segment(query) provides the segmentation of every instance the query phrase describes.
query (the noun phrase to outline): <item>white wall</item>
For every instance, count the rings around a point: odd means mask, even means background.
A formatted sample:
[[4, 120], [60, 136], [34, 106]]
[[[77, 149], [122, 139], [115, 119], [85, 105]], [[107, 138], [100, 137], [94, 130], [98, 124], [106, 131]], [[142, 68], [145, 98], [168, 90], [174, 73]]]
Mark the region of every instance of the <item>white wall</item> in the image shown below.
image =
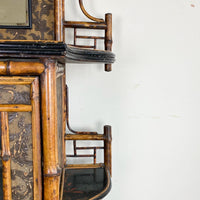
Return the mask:
[[[117, 0], [84, 0], [86, 7], [92, 14], [101, 17], [104, 12], [113, 12], [113, 26], [114, 42], [113, 49], [118, 59], [113, 66], [113, 72], [107, 73], [103, 71], [103, 65], [67, 65], [67, 80], [70, 91], [70, 115], [72, 127], [82, 130], [95, 130], [102, 132], [103, 124], [109, 124], [113, 126], [113, 189], [105, 199], [112, 200], [200, 200], [200, 194], [200, 65], [200, 0], [127, 0], [123, 1]], [[78, 11], [74, 12], [72, 7], [70, 15], [75, 18], [81, 16]]]

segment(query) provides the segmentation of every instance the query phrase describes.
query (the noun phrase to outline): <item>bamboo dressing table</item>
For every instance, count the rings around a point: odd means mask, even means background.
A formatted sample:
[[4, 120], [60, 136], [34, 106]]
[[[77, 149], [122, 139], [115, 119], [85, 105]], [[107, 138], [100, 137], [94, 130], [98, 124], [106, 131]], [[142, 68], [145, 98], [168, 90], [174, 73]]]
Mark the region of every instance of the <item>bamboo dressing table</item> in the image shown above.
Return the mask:
[[[112, 14], [105, 14], [105, 20], [93, 17], [84, 8], [82, 0], [79, 0], [80, 7], [84, 15], [88, 17], [88, 22], [76, 21], [65, 21], [64, 12], [64, 0], [21, 0], [23, 6], [17, 9], [25, 8], [26, 17], [8, 19], [6, 23], [0, 18], [0, 150], [1, 154], [0, 163], [0, 200], [89, 200], [101, 199], [110, 191], [111, 185], [111, 142], [112, 138], [111, 133], [111, 126], [105, 126], [103, 135], [96, 132], [86, 132], [74, 131], [69, 124], [68, 93], [65, 75], [65, 63], [95, 63], [97, 62], [105, 64], [105, 71], [111, 71], [111, 65], [116, 58], [112, 52]], [[105, 36], [83, 36], [78, 34], [78, 29], [105, 30]], [[82, 158], [85, 157], [91, 157], [94, 162], [86, 164], [71, 164], [67, 162], [69, 158]], [[74, 29], [74, 44], [65, 44], [65, 30], [69, 28]], [[103, 141], [103, 146], [78, 146], [77, 141]], [[74, 150], [73, 154], [67, 154], [65, 148], [66, 141], [72, 141]], [[78, 45], [78, 38], [94, 40], [94, 45]], [[6, 9], [13, 9], [13, 5], [9, 8], [10, 3], [16, 4], [16, 0], [2, 0], [2, 7]], [[96, 161], [98, 149], [104, 151], [104, 161], [100, 163]], [[105, 49], [101, 50], [97, 50], [97, 40], [104, 40], [105, 44]], [[92, 150], [94, 154], [78, 154], [84, 150]]]

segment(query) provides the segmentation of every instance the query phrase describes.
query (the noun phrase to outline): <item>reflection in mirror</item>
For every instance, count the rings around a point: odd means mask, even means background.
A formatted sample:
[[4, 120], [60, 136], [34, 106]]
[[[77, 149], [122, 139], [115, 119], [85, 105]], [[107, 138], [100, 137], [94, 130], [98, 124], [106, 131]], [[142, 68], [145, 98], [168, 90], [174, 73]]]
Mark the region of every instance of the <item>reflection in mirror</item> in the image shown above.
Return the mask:
[[2, 165], [1, 152], [2, 148], [1, 147], [1, 122], [0, 125], [0, 200], [2, 196], [3, 198], [3, 183], [2, 170]]
[[23, 28], [30, 27], [31, 23], [30, 22], [30, 1], [32, 0], [0, 0], [0, 27], [2, 28], [23, 27]]

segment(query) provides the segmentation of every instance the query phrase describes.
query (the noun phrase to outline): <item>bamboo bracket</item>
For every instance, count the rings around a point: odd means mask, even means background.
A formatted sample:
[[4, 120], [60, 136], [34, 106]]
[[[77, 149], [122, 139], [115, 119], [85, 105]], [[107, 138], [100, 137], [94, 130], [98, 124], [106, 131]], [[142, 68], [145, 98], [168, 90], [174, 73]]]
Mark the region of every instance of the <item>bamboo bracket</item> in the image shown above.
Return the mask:
[[85, 16], [89, 19], [96, 22], [104, 22], [104, 20], [102, 19], [91, 16], [86, 10], [83, 4], [83, 1], [81, 0], [79, 0], [79, 4], [82, 11]]

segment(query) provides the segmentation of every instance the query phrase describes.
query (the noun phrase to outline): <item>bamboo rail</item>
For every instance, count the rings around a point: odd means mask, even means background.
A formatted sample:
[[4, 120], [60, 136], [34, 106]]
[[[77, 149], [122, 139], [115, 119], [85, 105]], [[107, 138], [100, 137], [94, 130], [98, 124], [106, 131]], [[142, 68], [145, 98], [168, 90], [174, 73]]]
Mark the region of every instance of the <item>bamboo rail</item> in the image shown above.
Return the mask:
[[2, 105], [1, 103], [0, 108], [0, 112], [31, 112], [32, 110], [32, 105], [28, 105], [14, 104], [13, 105], [11, 104], [8, 105], [4, 104]]
[[68, 169], [78, 169], [85, 168], [83, 169], [96, 168], [100, 168], [104, 167], [104, 163], [99, 163], [97, 164], [67, 164], [65, 167]]
[[65, 134], [65, 140], [106, 140], [106, 139], [105, 135], [101, 134], [96, 135], [86, 134], [87, 135], [76, 134], [72, 135], [74, 134]]

